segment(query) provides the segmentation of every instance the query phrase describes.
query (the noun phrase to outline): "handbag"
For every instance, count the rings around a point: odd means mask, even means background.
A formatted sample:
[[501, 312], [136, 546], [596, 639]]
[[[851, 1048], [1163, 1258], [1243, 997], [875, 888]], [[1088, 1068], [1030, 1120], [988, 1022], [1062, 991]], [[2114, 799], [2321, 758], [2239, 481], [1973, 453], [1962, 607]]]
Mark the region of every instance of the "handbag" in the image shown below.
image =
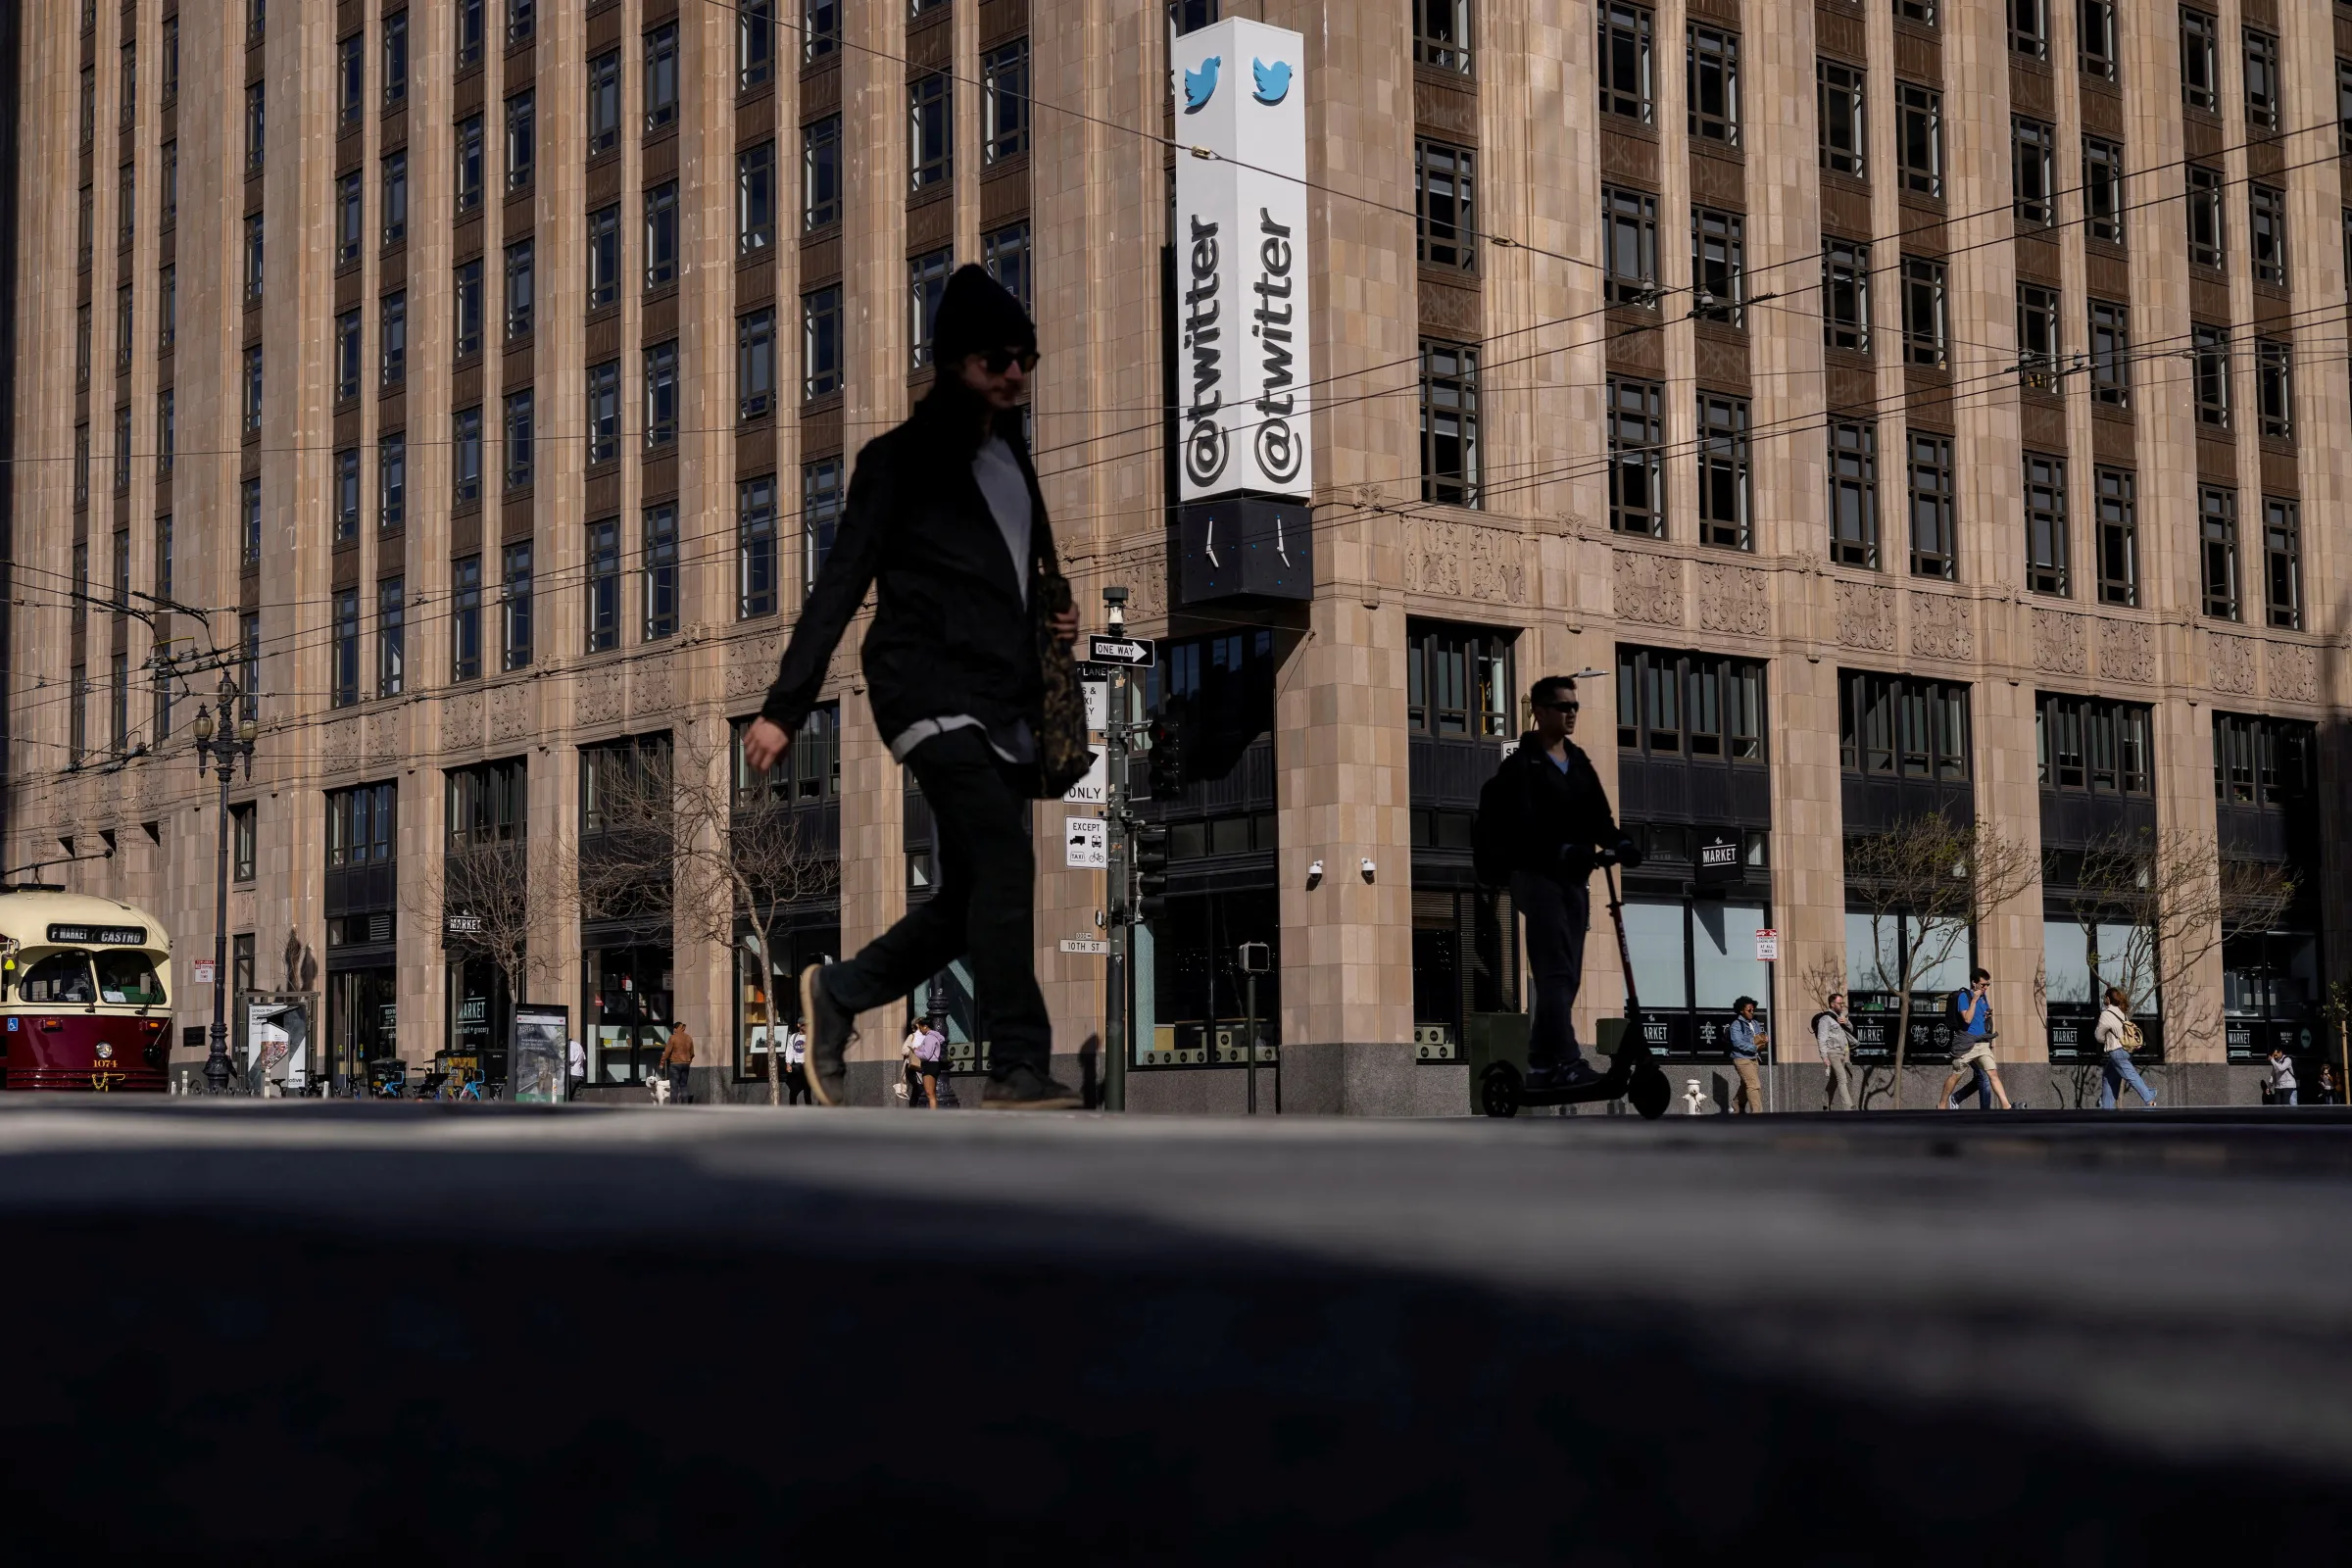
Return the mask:
[[1029, 599], [1042, 678], [1043, 700], [1037, 737], [1037, 781], [1033, 791], [1037, 799], [1058, 799], [1090, 772], [1095, 757], [1089, 744], [1084, 695], [1072, 648], [1055, 639], [1051, 621], [1073, 605], [1072, 589], [1059, 568], [1050, 530], [1040, 525], [1036, 530], [1038, 545], [1033, 557], [1034, 581]]

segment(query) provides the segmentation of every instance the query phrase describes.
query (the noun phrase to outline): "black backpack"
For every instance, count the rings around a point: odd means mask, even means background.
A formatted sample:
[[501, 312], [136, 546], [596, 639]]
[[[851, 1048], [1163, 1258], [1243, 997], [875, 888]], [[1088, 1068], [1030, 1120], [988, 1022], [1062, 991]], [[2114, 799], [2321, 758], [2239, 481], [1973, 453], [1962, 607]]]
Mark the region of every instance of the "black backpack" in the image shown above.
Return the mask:
[[1506, 887], [1521, 861], [1524, 838], [1518, 781], [1511, 776], [1516, 757], [1506, 758], [1481, 789], [1472, 831], [1473, 873], [1479, 885], [1495, 888]]

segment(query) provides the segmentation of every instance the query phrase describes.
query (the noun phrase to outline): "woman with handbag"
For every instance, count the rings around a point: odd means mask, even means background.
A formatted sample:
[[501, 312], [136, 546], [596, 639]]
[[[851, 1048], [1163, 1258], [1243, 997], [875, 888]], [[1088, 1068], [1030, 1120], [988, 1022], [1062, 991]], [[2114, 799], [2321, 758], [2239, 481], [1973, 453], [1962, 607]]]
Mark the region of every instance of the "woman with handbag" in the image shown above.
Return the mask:
[[801, 977], [809, 1087], [819, 1104], [841, 1103], [856, 1015], [907, 996], [958, 957], [969, 963], [979, 1014], [989, 1020], [992, 1065], [982, 1108], [1074, 1108], [1081, 1098], [1051, 1075], [1051, 1022], [1034, 968], [1035, 858], [1028, 832], [1031, 800], [1056, 798], [1088, 769], [1084, 709], [1069, 649], [1078, 624], [1023, 433], [1021, 407], [1037, 358], [1035, 327], [1021, 306], [979, 267], [965, 266], [950, 277], [934, 322], [935, 384], [907, 420], [860, 450], [834, 546], [820, 567], [761, 712], [744, 740], [747, 762], [762, 771], [781, 760], [818, 698], [834, 647], [871, 589], [878, 608], [861, 652], [872, 714], [894, 757], [911, 771], [935, 818], [941, 868], [939, 891], [849, 960], [806, 968]]
[[2142, 1043], [2141, 1033], [2130, 1015], [2128, 995], [2119, 986], [2106, 988], [2103, 1009], [2094, 1027], [2094, 1036], [2103, 1054], [2101, 1109], [2118, 1109], [2120, 1086], [2128, 1083], [2151, 1108], [2157, 1103], [2157, 1095], [2148, 1086], [2132, 1062], [2132, 1054]]

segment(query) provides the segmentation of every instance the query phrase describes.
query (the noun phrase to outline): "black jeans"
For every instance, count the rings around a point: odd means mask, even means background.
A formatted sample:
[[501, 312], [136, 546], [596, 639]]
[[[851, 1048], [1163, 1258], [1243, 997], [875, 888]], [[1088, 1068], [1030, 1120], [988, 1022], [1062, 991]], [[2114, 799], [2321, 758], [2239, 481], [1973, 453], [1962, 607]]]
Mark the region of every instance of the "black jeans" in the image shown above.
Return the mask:
[[958, 957], [966, 959], [973, 980], [980, 1037], [990, 1042], [994, 1077], [1024, 1063], [1045, 1074], [1051, 1066], [1051, 1022], [1034, 968], [1035, 858], [1028, 830], [1031, 801], [1012, 767], [999, 760], [980, 728], [949, 730], [918, 745], [906, 760], [932, 812], [942, 878], [937, 892], [854, 956], [823, 971], [828, 994], [845, 1010], [859, 1012], [902, 1002]]
[[1528, 1054], [1530, 1068], [1546, 1068], [1578, 1062], [1583, 1056], [1573, 1026], [1573, 1009], [1580, 986], [1585, 944], [1590, 921], [1590, 890], [1540, 872], [1520, 871], [1512, 875], [1512, 900], [1525, 920], [1528, 963], [1534, 978], [1535, 994]]
[[690, 1065], [681, 1063], [668, 1063], [666, 1070], [673, 1102], [683, 1102], [687, 1096], [689, 1080]]

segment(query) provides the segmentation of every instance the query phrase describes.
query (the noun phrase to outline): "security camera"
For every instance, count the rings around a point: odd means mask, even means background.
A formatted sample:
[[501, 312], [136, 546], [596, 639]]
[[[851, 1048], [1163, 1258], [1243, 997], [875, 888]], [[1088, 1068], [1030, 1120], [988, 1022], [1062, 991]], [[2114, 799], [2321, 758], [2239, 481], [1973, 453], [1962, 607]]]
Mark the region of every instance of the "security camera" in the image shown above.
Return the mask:
[[1364, 858], [1360, 862], [1360, 870], [1363, 880], [1370, 885], [1375, 879], [1376, 867], [1374, 860], [1369, 858]]
[[1306, 889], [1312, 891], [1319, 885], [1324, 873], [1324, 865], [1322, 859], [1318, 858], [1311, 862], [1306, 875]]

